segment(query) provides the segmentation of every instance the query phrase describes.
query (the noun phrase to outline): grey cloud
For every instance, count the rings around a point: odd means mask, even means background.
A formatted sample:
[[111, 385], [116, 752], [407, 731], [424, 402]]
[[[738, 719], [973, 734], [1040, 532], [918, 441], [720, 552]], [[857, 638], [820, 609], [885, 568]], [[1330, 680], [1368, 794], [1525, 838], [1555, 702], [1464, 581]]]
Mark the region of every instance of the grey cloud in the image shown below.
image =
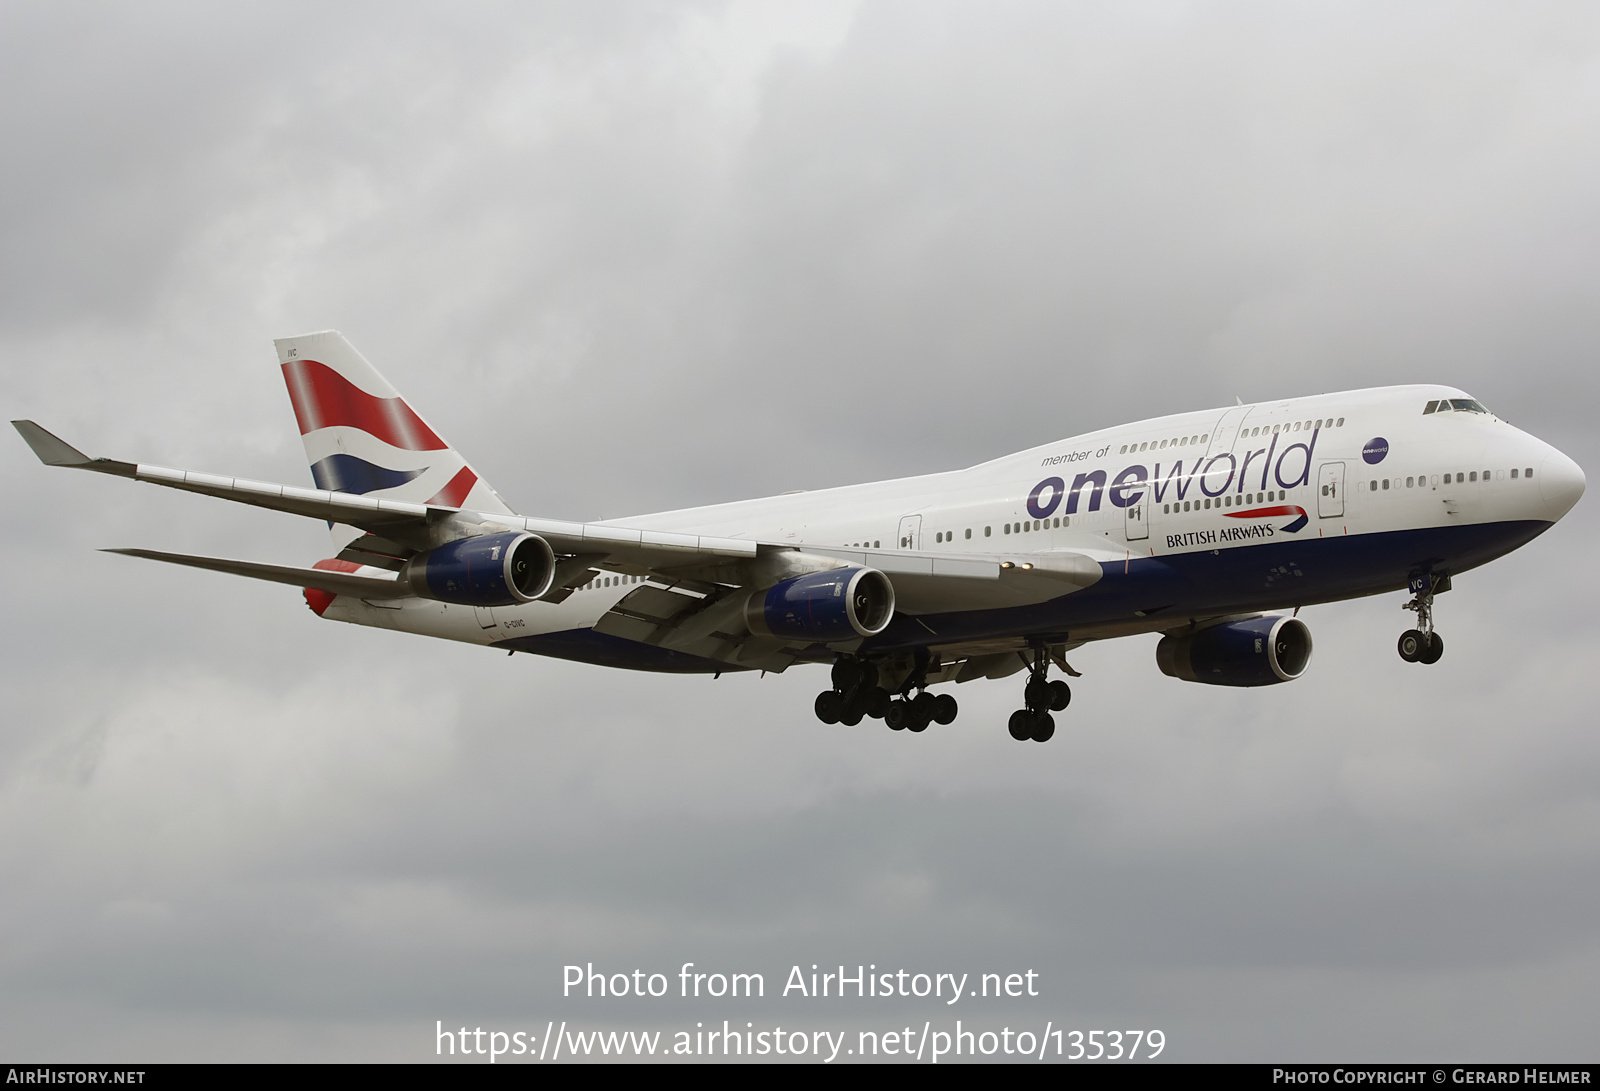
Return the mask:
[[[889, 5], [820, 9], [710, 5], [291, 8], [10, 7], [1, 18], [8, 168], [0, 178], [0, 398], [95, 453], [298, 482], [306, 473], [268, 340], [310, 328], [340, 327], [519, 509], [559, 516], [614, 515], [964, 465], [1093, 427], [1205, 405], [1412, 380], [1456, 383], [1589, 466], [1600, 452], [1592, 437], [1596, 18], [1582, 5], [1295, 8]], [[127, 544], [307, 563], [328, 548], [321, 526], [37, 465], [15, 441], [3, 474], [7, 571], [0, 839], [0, 1048], [41, 1059], [429, 1058], [434, 1020], [662, 1024], [707, 1017], [708, 1006], [561, 1002], [558, 971], [569, 960], [670, 970], [685, 961], [783, 974], [793, 962], [1042, 971], [1046, 1003], [994, 1005], [992, 1017], [1165, 1026], [1180, 1059], [1576, 1057], [1592, 1037], [1596, 843], [1588, 506], [1513, 557], [1461, 578], [1439, 608], [1451, 655], [1428, 676], [1395, 660], [1399, 596], [1310, 609], [1317, 659], [1302, 681], [1266, 692], [1217, 692], [1159, 677], [1149, 639], [1081, 649], [1071, 722], [1049, 747], [1019, 748], [1002, 734], [1015, 682], [961, 685], [962, 720], [919, 738], [820, 726], [808, 712], [819, 675], [654, 679], [317, 623], [292, 592], [92, 552]], [[933, 1017], [926, 1005], [850, 1006], [834, 1022]], [[731, 1013], [827, 1025], [834, 1011], [776, 1003]]]

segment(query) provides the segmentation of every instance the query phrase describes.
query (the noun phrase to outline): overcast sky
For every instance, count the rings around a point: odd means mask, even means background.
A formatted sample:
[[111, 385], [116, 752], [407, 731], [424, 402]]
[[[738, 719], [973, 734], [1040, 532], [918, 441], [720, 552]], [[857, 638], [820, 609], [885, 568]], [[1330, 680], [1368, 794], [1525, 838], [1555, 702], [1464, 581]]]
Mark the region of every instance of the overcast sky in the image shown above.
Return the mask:
[[[905, 3], [0, 5], [0, 403], [97, 455], [309, 484], [271, 338], [328, 327], [342, 331], [525, 514], [591, 519], [958, 467], [1090, 429], [1168, 412], [1391, 383], [1448, 382], [1595, 470], [1600, 330], [1600, 10], [1592, 4], [945, 4]], [[1081, 649], [1073, 704], [1050, 745], [1014, 744], [1003, 729], [1021, 680], [960, 685], [961, 719], [919, 735], [818, 725], [809, 706], [826, 673], [680, 678], [630, 674], [317, 621], [293, 590], [94, 552], [134, 545], [307, 565], [329, 547], [320, 523], [40, 466], [15, 438], [0, 459], [7, 589], [0, 676], [0, 1056], [10, 1060], [431, 1059], [435, 1022], [503, 1029], [718, 1024], [873, 1030], [960, 1017], [981, 1028], [1162, 1028], [1172, 1060], [1592, 1060], [1600, 990], [1600, 752], [1593, 500], [1517, 554], [1458, 578], [1436, 614], [1449, 654], [1431, 669], [1397, 659], [1403, 593], [1307, 610], [1316, 657], [1297, 683], [1241, 692], [1165, 679], [1148, 636]], [[982, 973], [1037, 970], [1041, 996], [1017, 1001], [813, 1003], [775, 997], [792, 964]], [[684, 962], [767, 975], [768, 999], [747, 1004], [562, 1000], [564, 964], [670, 972]]]

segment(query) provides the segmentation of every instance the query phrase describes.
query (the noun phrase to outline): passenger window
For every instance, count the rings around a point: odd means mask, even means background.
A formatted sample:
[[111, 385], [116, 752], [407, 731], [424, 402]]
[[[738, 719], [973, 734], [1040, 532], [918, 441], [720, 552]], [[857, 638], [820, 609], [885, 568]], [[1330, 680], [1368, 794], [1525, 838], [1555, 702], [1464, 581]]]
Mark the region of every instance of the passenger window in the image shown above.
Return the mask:
[[1518, 469], [1514, 468], [1510, 471], [1510, 477], [1514, 480], [1518, 478], [1519, 473]]
[[1409, 488], [1413, 487], [1414, 481], [1414, 477], [1408, 477], [1406, 480], [1406, 487]]
[[1474, 471], [1469, 474], [1469, 481], [1475, 483], [1477, 482], [1478, 478], [1478, 473]]
[[1205, 443], [1208, 439], [1208, 434], [1202, 434], [1200, 438], [1200, 442]]
[[966, 528], [964, 535], [965, 539], [970, 540], [972, 537], [972, 532], [971, 528]]
[[1342, 427], [1344, 424], [1345, 418], [1338, 418], [1335, 427]]
[[1534, 472], [1532, 467], [1527, 467], [1524, 471], [1524, 478], [1530, 478], [1534, 476]]
[[1371, 480], [1369, 483], [1369, 491], [1377, 491], [1378, 486], [1376, 480]]
[[1382, 479], [1382, 489], [1386, 491], [1390, 488], [1390, 479]]
[[991, 536], [991, 526], [985, 526], [984, 531], [984, 536], [987, 537]]

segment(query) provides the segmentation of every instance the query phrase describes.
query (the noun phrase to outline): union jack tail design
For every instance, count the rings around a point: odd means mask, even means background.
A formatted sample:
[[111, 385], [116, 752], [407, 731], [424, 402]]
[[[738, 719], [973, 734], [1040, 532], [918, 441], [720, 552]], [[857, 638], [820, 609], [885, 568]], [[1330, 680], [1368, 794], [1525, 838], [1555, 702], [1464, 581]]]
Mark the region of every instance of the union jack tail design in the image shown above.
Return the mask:
[[[318, 488], [498, 514], [514, 514], [490, 485], [406, 403], [393, 386], [336, 331], [323, 331], [274, 341], [314, 481]], [[331, 527], [336, 548], [342, 548], [362, 533], [358, 529], [337, 523]]]

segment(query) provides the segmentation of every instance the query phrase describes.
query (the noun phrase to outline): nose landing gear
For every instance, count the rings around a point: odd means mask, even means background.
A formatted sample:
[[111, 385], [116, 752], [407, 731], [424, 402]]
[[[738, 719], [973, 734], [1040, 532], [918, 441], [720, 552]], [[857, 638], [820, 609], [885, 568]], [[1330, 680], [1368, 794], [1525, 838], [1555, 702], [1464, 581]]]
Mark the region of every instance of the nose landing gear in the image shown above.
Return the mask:
[[1055, 726], [1051, 711], [1064, 711], [1072, 699], [1070, 688], [1064, 681], [1047, 679], [1049, 660], [1045, 648], [1037, 648], [1034, 655], [1034, 662], [1029, 666], [1030, 678], [1024, 689], [1024, 708], [1013, 712], [1008, 722], [1009, 734], [1018, 741], [1046, 742], [1054, 735]]
[[1449, 577], [1424, 573], [1412, 575], [1409, 585], [1415, 597], [1402, 608], [1417, 613], [1418, 627], [1407, 631], [1399, 638], [1397, 649], [1402, 660], [1432, 665], [1440, 660], [1444, 649], [1442, 637], [1433, 630], [1433, 605], [1434, 595], [1451, 589]]

